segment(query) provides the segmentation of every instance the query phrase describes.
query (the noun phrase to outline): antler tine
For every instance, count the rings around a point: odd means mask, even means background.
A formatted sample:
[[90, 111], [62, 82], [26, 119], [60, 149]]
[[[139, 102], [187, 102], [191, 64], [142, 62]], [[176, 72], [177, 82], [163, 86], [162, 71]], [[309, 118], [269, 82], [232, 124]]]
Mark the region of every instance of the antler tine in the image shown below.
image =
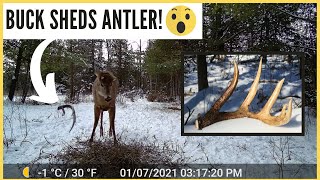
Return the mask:
[[284, 81], [284, 77], [281, 81], [279, 81], [277, 85], [272, 94], [263, 108], [260, 112], [262, 114], [269, 114], [270, 111], [272, 107], [276, 101], [282, 87]]
[[282, 116], [286, 115], [286, 111], [288, 106], [288, 104], [284, 104], [281, 111], [280, 116], [282, 115]]
[[270, 110], [275, 102], [279, 94], [284, 81], [284, 79], [280, 80], [282, 81], [279, 81], [271, 96], [268, 101], [260, 112], [256, 113], [249, 113], [249, 115], [248, 117], [260, 120], [265, 123], [274, 126], [280, 126], [286, 124], [290, 121], [292, 113], [292, 97], [290, 100], [288, 104], [283, 105], [280, 115], [276, 116], [274, 116], [270, 115]]
[[262, 68], [262, 58], [261, 56], [260, 61], [257, 73], [252, 85], [251, 86], [250, 90], [249, 91], [247, 96], [241, 105], [239, 109], [240, 110], [249, 111], [249, 106], [254, 98], [258, 89], [259, 82], [261, 74]]
[[289, 104], [288, 107], [288, 111], [286, 112], [286, 116], [287, 122], [286, 122], [287, 124], [290, 120], [292, 115], [292, 97], [291, 97], [288, 104]]
[[271, 116], [269, 112], [267, 113], [269, 114], [262, 114], [259, 112], [258, 114], [250, 113], [250, 116], [248, 117], [260, 120], [265, 123], [274, 126], [279, 126], [287, 124], [290, 121], [292, 113], [292, 98], [291, 98], [288, 104], [283, 105], [282, 111], [281, 111], [280, 115], [276, 116]]
[[232, 94], [237, 85], [238, 81], [239, 72], [238, 70], [238, 66], [235, 60], [234, 63], [234, 73], [233, 78], [230, 84], [225, 91], [220, 97], [214, 104], [211, 109], [207, 112], [203, 118], [201, 116], [196, 120], [195, 125], [197, 129], [201, 129], [214, 123], [222, 120], [222, 119], [218, 117], [220, 108], [222, 107]]
[[237, 85], [238, 79], [239, 74], [238, 67], [237, 63], [234, 60], [234, 75], [232, 80], [230, 84], [223, 94], [220, 97], [215, 103], [211, 109], [214, 110], [215, 110], [219, 111], [221, 107], [222, 107], [232, 94], [234, 90]]

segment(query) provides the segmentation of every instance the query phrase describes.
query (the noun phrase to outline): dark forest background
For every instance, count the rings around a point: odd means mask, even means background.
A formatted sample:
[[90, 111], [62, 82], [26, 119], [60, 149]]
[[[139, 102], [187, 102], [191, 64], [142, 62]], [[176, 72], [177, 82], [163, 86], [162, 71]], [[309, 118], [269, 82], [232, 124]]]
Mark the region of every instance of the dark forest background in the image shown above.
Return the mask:
[[[181, 59], [180, 55], [182, 51], [191, 51], [202, 52], [215, 51], [232, 52], [255, 51], [272, 52], [276, 51], [287, 52], [305, 52], [305, 62], [306, 106], [316, 108], [316, 4], [203, 4], [203, 40], [148, 40], [146, 49], [141, 49], [141, 41], [134, 42], [138, 48], [132, 49], [132, 42], [125, 40], [54, 40], [46, 50], [42, 59], [41, 68], [43, 80], [48, 73], [54, 72], [57, 91], [67, 96], [66, 101], [73, 103], [78, 103], [81, 96], [91, 94], [91, 87], [95, 78], [94, 70], [111, 70], [118, 77], [120, 86], [120, 93], [130, 96], [146, 95], [149, 101], [174, 101], [180, 99], [183, 73], [181, 66]], [[11, 100], [25, 102], [27, 96], [35, 93], [31, 82], [29, 69], [31, 57], [35, 49], [42, 40], [4, 40], [4, 72], [4, 94]], [[199, 55], [196, 58], [199, 64], [205, 65], [207, 57]], [[267, 61], [266, 56], [263, 61]]]

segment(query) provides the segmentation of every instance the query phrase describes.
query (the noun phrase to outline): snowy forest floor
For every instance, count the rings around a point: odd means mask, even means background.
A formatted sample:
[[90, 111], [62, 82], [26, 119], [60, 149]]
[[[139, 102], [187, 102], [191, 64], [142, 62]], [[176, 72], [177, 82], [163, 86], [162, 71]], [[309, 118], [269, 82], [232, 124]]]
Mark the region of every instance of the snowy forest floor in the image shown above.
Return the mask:
[[[124, 98], [117, 102], [116, 123], [116, 132], [119, 139], [124, 142], [129, 142], [133, 140], [140, 141], [145, 143], [156, 144], [160, 147], [172, 147], [177, 153], [172, 161], [184, 163], [196, 163], [213, 164], [217, 163], [228, 164], [237, 164], [242, 163], [255, 164], [274, 164], [282, 156], [276, 157], [273, 152], [280, 153], [288, 153], [290, 158], [284, 159], [284, 163], [293, 164], [316, 164], [316, 130], [315, 117], [311, 115], [306, 116], [306, 122], [307, 130], [305, 136], [287, 137], [257, 137], [253, 136], [243, 137], [234, 137], [226, 136], [222, 137], [208, 136], [181, 136], [181, 112], [176, 110], [172, 110], [167, 107], [178, 107], [180, 103], [165, 103], [149, 102], [143, 97], [135, 97], [133, 102], [128, 99]], [[4, 105], [4, 164], [29, 163], [41, 155], [50, 153], [55, 154], [61, 150], [64, 146], [71, 146], [79, 138], [85, 142], [89, 139], [92, 131], [93, 121], [93, 104], [89, 97], [89, 100], [78, 104], [73, 104], [76, 111], [77, 121], [72, 131], [68, 133], [72, 123], [71, 113], [69, 109], [66, 110], [66, 115], [62, 117], [62, 112], [57, 110], [57, 107], [62, 104], [52, 105], [42, 105], [20, 104], [15, 103], [5, 100]], [[104, 138], [109, 138], [107, 133], [109, 122], [106, 114], [104, 120]], [[99, 135], [99, 124], [95, 136], [95, 140], [102, 139]], [[276, 147], [287, 147], [286, 151], [281, 150]], [[287, 142], [287, 145], [283, 146], [282, 142]], [[46, 162], [45, 158], [42, 162]]]

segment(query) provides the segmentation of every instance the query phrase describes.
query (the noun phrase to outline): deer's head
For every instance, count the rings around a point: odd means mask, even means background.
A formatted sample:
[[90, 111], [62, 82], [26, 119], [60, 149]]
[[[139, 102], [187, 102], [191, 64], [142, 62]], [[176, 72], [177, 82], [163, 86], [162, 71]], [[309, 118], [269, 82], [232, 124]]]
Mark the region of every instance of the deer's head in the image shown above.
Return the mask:
[[113, 82], [116, 81], [116, 77], [110, 73], [108, 72], [100, 72], [99, 71], [95, 72], [95, 74], [97, 77], [98, 84], [98, 88], [96, 89], [99, 94], [99, 95], [103, 97], [105, 101], [109, 102], [112, 98], [112, 90]]

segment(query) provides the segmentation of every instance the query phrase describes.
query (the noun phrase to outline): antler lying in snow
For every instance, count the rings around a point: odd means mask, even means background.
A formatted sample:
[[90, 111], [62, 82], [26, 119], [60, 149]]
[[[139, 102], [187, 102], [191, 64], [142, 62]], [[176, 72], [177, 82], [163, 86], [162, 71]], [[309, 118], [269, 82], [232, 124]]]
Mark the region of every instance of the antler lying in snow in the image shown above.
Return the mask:
[[200, 117], [196, 120], [195, 125], [197, 129], [201, 129], [210, 125], [217, 122], [230, 119], [234, 119], [238, 118], [247, 117], [259, 120], [263, 122], [272, 126], [280, 126], [286, 124], [290, 121], [292, 112], [292, 97], [288, 104], [283, 105], [283, 107], [280, 116], [274, 116], [270, 115], [270, 110], [274, 104], [279, 94], [284, 81], [284, 79], [279, 81], [271, 96], [265, 105], [260, 112], [255, 113], [249, 111], [249, 106], [254, 98], [258, 89], [259, 81], [261, 73], [262, 65], [262, 60], [261, 58], [257, 74], [248, 94], [242, 104], [237, 111], [233, 112], [219, 112], [220, 108], [222, 107], [232, 94], [237, 84], [239, 75], [238, 66], [236, 62], [234, 62], [234, 76], [231, 83], [225, 91], [215, 103], [211, 108], [204, 116], [205, 117]]

